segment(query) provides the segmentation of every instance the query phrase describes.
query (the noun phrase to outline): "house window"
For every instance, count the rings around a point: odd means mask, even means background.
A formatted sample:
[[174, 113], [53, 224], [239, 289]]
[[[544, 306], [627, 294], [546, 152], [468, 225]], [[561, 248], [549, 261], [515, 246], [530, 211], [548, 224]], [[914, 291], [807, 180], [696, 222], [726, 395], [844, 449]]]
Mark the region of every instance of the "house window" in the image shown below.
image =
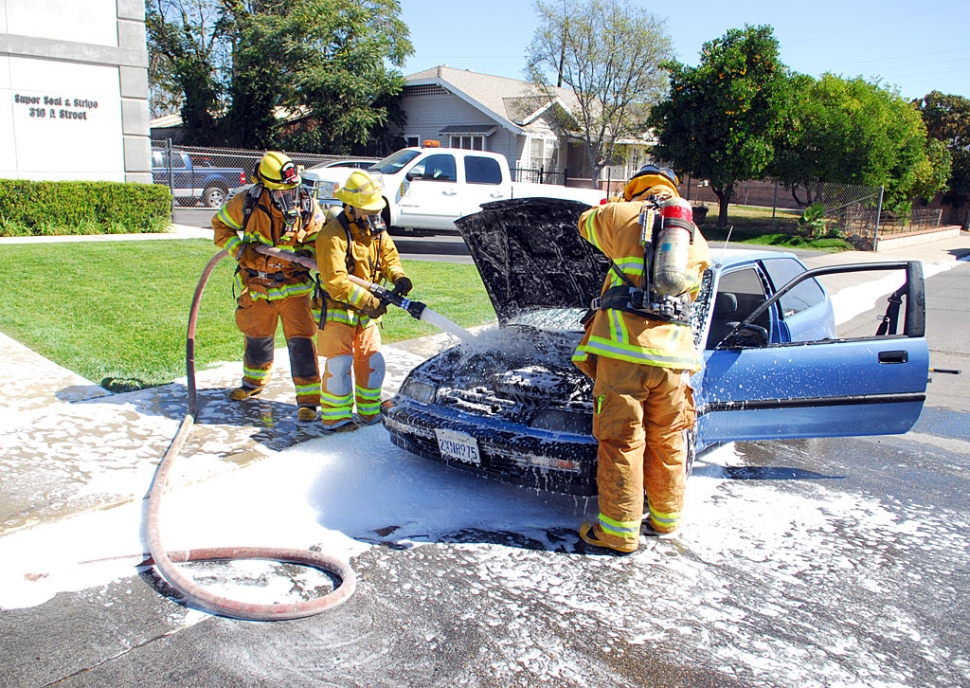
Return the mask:
[[450, 147], [469, 150], [485, 150], [484, 145], [484, 136], [478, 135], [452, 135], [450, 138]]
[[415, 136], [405, 136], [406, 147], [419, 147], [419, 137]]

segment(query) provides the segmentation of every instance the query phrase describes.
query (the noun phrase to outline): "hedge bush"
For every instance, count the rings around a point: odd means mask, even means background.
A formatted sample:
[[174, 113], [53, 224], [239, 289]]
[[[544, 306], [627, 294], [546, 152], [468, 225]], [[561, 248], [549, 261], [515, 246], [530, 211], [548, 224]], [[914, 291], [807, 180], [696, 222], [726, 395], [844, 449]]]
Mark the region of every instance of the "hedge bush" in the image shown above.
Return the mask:
[[150, 184], [91, 181], [40, 181], [0, 179], [0, 236], [31, 236], [85, 234], [156, 233], [165, 231], [171, 222], [171, 195], [167, 186]]

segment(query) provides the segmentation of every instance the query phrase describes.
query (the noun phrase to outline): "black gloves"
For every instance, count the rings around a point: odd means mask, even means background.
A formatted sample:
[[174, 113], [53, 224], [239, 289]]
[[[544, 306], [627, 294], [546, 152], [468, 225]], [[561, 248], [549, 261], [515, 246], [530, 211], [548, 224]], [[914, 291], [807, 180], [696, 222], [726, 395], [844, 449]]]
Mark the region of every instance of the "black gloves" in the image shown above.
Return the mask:
[[410, 279], [405, 276], [401, 276], [394, 281], [394, 285], [393, 294], [404, 296], [408, 294], [412, 289], [413, 285]]

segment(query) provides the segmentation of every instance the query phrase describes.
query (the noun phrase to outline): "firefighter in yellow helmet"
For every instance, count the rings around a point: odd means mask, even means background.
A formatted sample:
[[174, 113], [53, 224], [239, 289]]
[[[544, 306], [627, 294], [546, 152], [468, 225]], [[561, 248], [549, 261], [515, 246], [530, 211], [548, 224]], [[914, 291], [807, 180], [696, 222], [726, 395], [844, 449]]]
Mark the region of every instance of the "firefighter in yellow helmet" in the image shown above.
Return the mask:
[[[626, 183], [623, 201], [594, 207], [581, 215], [578, 232], [613, 262], [583, 337], [573, 356], [574, 365], [594, 379], [594, 409], [593, 432], [598, 442], [598, 521], [582, 523], [579, 534], [586, 543], [624, 553], [637, 551], [642, 527], [647, 535], [674, 532], [680, 524], [686, 478], [686, 431], [694, 425], [695, 411], [688, 375], [701, 367], [689, 322], [690, 307], [697, 294], [703, 273], [712, 264], [707, 243], [692, 221], [689, 204], [679, 198], [676, 174], [648, 164]], [[648, 512], [644, 519], [644, 494]]]
[[308, 269], [296, 263], [257, 253], [256, 246], [265, 246], [312, 259], [315, 238], [323, 223], [324, 216], [318, 204], [301, 185], [300, 171], [289, 157], [279, 152], [266, 152], [254, 170], [254, 184], [247, 193], [232, 196], [212, 219], [215, 244], [224, 249], [238, 261], [234, 289], [237, 296], [236, 323], [245, 338], [242, 384], [228, 393], [231, 400], [242, 401], [259, 394], [269, 382], [274, 358], [274, 338], [280, 319], [287, 344], [300, 421], [311, 421], [316, 418], [320, 389], [319, 367], [313, 339], [317, 329], [311, 310], [311, 300], [314, 284]]
[[[333, 195], [343, 203], [343, 210], [332, 217], [317, 235], [316, 250], [322, 293], [314, 305], [320, 307], [318, 345], [319, 354], [326, 358], [321, 389], [321, 416], [324, 427], [332, 431], [343, 432], [379, 422], [382, 388], [385, 372], [378, 323], [387, 305], [366, 289], [351, 282], [347, 276], [352, 275], [372, 283], [379, 283], [383, 280], [393, 283], [395, 293], [405, 295], [411, 290], [412, 284], [402, 267], [396, 245], [387, 233], [382, 213], [386, 205], [380, 184], [365, 171], [354, 171]], [[356, 422], [353, 413], [355, 402], [357, 411]]]

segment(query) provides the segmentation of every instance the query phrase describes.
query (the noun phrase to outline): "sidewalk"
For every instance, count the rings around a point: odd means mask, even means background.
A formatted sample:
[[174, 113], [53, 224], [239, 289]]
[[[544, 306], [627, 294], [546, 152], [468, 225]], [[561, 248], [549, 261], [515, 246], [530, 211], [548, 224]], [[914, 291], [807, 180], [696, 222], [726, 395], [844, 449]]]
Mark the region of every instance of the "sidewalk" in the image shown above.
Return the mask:
[[[0, 335], [0, 353], [6, 362], [6, 384], [0, 427], [0, 470], [5, 486], [0, 497], [0, 535], [83, 512], [142, 499], [150, 483], [156, 466], [171, 441], [186, 409], [185, 379], [164, 386], [115, 395], [44, 358], [4, 335]], [[183, 485], [222, 474], [291, 446], [323, 435], [320, 423], [297, 423], [286, 349], [277, 349], [273, 381], [257, 401], [241, 404], [228, 402], [225, 392], [239, 381], [240, 362], [231, 362], [197, 373], [200, 414], [182, 454], [193, 458], [181, 464], [178, 479]], [[922, 260], [926, 276], [938, 273], [970, 253], [970, 233], [956, 237], [877, 253], [854, 252], [816, 255], [804, 261], [811, 267], [836, 264], [902, 260]], [[426, 358], [456, 341], [452, 336], [441, 334], [384, 346], [387, 368], [384, 395], [394, 394], [409, 370]], [[211, 230], [178, 228], [169, 234], [138, 236], [144, 239], [211, 238]], [[867, 273], [853, 277], [826, 278], [826, 287], [835, 293], [877, 276]], [[92, 237], [50, 237], [38, 241], [96, 240]], [[131, 239], [126, 236], [111, 236], [108, 240]]]

